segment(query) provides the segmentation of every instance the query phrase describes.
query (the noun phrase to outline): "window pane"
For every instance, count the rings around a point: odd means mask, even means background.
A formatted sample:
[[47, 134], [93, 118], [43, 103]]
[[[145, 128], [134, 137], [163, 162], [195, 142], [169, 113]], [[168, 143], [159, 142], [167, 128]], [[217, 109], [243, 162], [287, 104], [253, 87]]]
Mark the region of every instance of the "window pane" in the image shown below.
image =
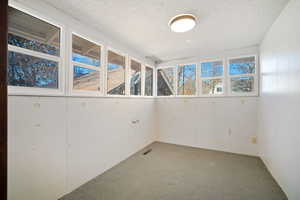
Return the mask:
[[107, 93], [113, 95], [125, 95], [125, 77], [126, 61], [125, 56], [122, 56], [115, 53], [111, 51], [108, 51], [108, 60], [107, 79]]
[[167, 96], [174, 95], [174, 68], [167, 68], [163, 69], [158, 69], [157, 74], [157, 95], [160, 96]]
[[196, 89], [196, 69], [196, 65], [194, 64], [190, 65], [186, 65], [180, 66], [178, 68], [178, 87], [177, 92], [178, 90], [178, 95], [195, 95]]
[[201, 77], [210, 77], [223, 76], [223, 62], [221, 61], [217, 61], [213, 62], [209, 62], [201, 63]]
[[230, 75], [248, 74], [255, 73], [255, 57], [253, 56], [254, 57], [241, 58], [235, 59], [231, 59], [229, 62], [230, 71]]
[[130, 84], [130, 94], [133, 95], [141, 95], [141, 64], [133, 60], [131, 60], [131, 68], [130, 73], [131, 71], [130, 77], [131, 75]]
[[222, 79], [211, 79], [209, 80], [203, 80], [202, 83], [202, 94], [207, 95], [219, 94], [223, 94], [223, 84]]
[[145, 82], [145, 96], [153, 96], [153, 69], [149, 67], [146, 67]]
[[9, 52], [8, 55], [9, 64], [8, 69], [8, 85], [15, 86], [31, 87], [46, 88], [58, 88], [58, 62], [48, 60], [27, 55], [13, 52]]
[[254, 77], [250, 76], [251, 77], [243, 77], [231, 78], [231, 91], [234, 93], [244, 93], [253, 92], [254, 90]]
[[77, 66], [74, 66], [73, 81], [73, 89], [78, 90], [98, 91], [100, 91], [100, 72], [95, 70], [81, 67]]
[[101, 50], [101, 46], [95, 44], [91, 42], [73, 34], [72, 37], [72, 57], [73, 61], [79, 62], [82, 63], [89, 65], [92, 65], [98, 67], [100, 66]]
[[57, 27], [41, 20], [9, 6], [8, 13], [8, 44], [19, 47], [52, 55], [56, 56], [60, 56], [60, 28]]

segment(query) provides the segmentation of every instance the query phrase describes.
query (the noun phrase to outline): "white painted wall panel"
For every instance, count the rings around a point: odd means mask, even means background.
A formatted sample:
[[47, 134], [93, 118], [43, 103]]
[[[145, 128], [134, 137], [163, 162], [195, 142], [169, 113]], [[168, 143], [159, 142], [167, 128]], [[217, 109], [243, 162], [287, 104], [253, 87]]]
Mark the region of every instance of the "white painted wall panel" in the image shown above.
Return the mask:
[[299, 129], [300, 119], [299, 115], [300, 111], [300, 20], [300, 0], [291, 0], [287, 6], [268, 32], [261, 46], [261, 96], [259, 106], [259, 114], [260, 118], [259, 129], [260, 155], [275, 178], [291, 200], [296, 200], [300, 199], [300, 190], [299, 192], [300, 178], [299, 172], [300, 166], [300, 150], [299, 146], [300, 142], [300, 133]]
[[[68, 139], [69, 143], [68, 158], [68, 174], [69, 186], [68, 191], [74, 190], [79, 186], [120, 162], [153, 141], [155, 132], [154, 127], [154, 99], [121, 99], [103, 98], [99, 99], [93, 98], [89, 99], [83, 98], [70, 98], [68, 101]], [[133, 124], [132, 122], [139, 119], [139, 123]]]
[[62, 98], [17, 97], [9, 97], [9, 104], [8, 108], [9, 118], [8, 123], [9, 127], [8, 140], [8, 200], [15, 200], [28, 199], [35, 200], [50, 200], [57, 199], [65, 193], [66, 179], [66, 101]]
[[257, 135], [257, 97], [251, 97], [241, 98], [237, 97], [235, 98], [189, 98], [185, 99], [175, 98], [165, 98], [157, 99], [157, 118], [159, 134], [159, 141], [204, 148], [253, 155], [258, 155], [257, 144], [252, 144], [251, 139]]
[[[9, 101], [9, 179], [9, 200], [29, 199], [34, 200], [54, 200], [75, 189], [86, 182], [107, 170], [137, 151], [154, 141], [155, 137], [154, 112], [154, 99], [128, 98], [80, 98], [58, 97], [32, 97], [10, 96]], [[136, 125], [131, 123], [135, 120], [140, 120]]]

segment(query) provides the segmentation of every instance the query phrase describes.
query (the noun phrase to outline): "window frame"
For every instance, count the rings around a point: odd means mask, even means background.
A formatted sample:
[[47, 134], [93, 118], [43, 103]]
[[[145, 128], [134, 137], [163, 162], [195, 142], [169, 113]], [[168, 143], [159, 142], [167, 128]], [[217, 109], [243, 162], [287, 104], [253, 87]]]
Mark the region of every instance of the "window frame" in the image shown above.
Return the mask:
[[[227, 71], [226, 66], [227, 66], [225, 58], [214, 58], [216, 59], [211, 59], [201, 60], [198, 64], [198, 80], [199, 78], [198, 85], [198, 96], [201, 97], [225, 97], [227, 94], [227, 86], [226, 82], [227, 76], [226, 78]], [[223, 65], [223, 74], [222, 76], [208, 77], [202, 77], [202, 65], [203, 63], [212, 62], [219, 62], [217, 61], [222, 61]], [[221, 79], [223, 84], [223, 94], [203, 94], [202, 87], [202, 81], [205, 80], [212, 80], [215, 79]]]
[[[128, 73], [129, 63], [128, 54], [125, 53], [121, 51], [116, 49], [109, 46], [107, 46], [105, 53], [105, 65], [104, 88], [104, 95], [108, 97], [119, 97], [123, 98], [124, 97], [128, 97], [130, 92], [129, 89], [130, 89], [128, 83]], [[111, 51], [121, 56], [125, 57], [125, 72], [124, 76], [125, 80], [125, 94], [123, 95], [116, 95], [108, 94], [107, 87], [108, 68], [108, 52]]]
[[[104, 90], [103, 78], [104, 72], [104, 60], [103, 62], [104, 56], [104, 45], [99, 41], [86, 36], [87, 35], [74, 31], [70, 31], [68, 35], [69, 37], [69, 59], [68, 59], [70, 63], [69, 66], [69, 76], [68, 87], [69, 95], [72, 96], [88, 96], [92, 97], [103, 96]], [[78, 62], [74, 61], [73, 60], [73, 35], [77, 35], [76, 36], [86, 40], [100, 46], [100, 66], [98, 66], [98, 67]], [[84, 68], [86, 68], [98, 71], [100, 74], [100, 90], [98, 91], [79, 90], [73, 89], [73, 85], [74, 65]]]
[[[250, 96], [248, 97], [254, 96], [258, 96], [259, 94], [259, 75], [258, 77], [259, 72], [258, 59], [258, 55], [256, 54], [247, 54], [249, 55], [244, 55], [231, 57], [227, 57], [227, 82], [228, 88], [227, 86], [228, 91], [227, 96], [233, 97], [246, 96]], [[230, 60], [235, 59], [243, 58], [247, 58], [249, 57], [254, 57], [255, 61], [255, 73], [251, 74], [247, 73], [249, 74], [230, 75]], [[231, 87], [231, 78], [246, 77], [248, 77], [251, 76], [254, 78], [254, 88], [253, 92], [245, 93], [233, 93]]]
[[[190, 62], [192, 63], [188, 63], [180, 64], [176, 65], [175, 76], [175, 83], [176, 87], [175, 94], [176, 97], [197, 97], [198, 95], [199, 88], [198, 85], [198, 77], [197, 73], [198, 74], [197, 70], [198, 66], [196, 62]], [[187, 65], [195, 65], [195, 90], [196, 90], [194, 95], [178, 95], [178, 69], [180, 66], [184, 66]]]
[[[142, 96], [146, 98], [151, 98], [155, 97], [155, 74], [156, 76], [155, 71], [156, 71], [155, 67], [152, 67], [154, 66], [148, 64], [144, 64], [144, 71], [143, 76], [144, 76], [142, 80], [143, 80], [142, 87]], [[146, 67], [151, 68], [153, 73], [152, 76], [152, 94], [151, 96], [147, 96], [145, 95], [146, 81]]]
[[[133, 98], [139, 97], [143, 97], [144, 95], [144, 90], [145, 88], [143, 83], [145, 82], [145, 65], [140, 60], [135, 58], [136, 57], [128, 56], [128, 72], [127, 70], [128, 89], [129, 89], [128, 94], [129, 97], [135, 97]], [[131, 95], [131, 64], [132, 60], [141, 64], [141, 95]]]
[[[176, 76], [177, 72], [177, 67], [173, 65], [173, 66], [171, 65], [169, 66], [162, 66], [156, 67], [155, 72], [155, 86], [156, 84], [155, 91], [155, 97], [158, 98], [164, 98], [177, 97], [176, 94], [177, 94], [176, 90], [177, 92], [177, 86], [176, 82], [177, 80]], [[169, 68], [173, 68], [174, 77], [173, 78], [173, 82], [174, 94], [167, 96], [158, 96], [157, 92], [158, 86], [157, 88], [158, 74], [158, 70], [161, 69], [166, 69]]]
[[34, 10], [28, 7], [16, 2], [9, 2], [9, 6], [18, 10], [26, 14], [43, 21], [56, 27], [60, 29], [60, 42], [59, 46], [60, 50], [60, 56], [55, 56], [40, 52], [28, 49], [23, 48], [8, 44], [8, 52], [10, 51], [22, 54], [52, 61], [58, 62], [58, 89], [50, 88], [25, 87], [23, 86], [14, 86], [8, 85], [8, 95], [15, 95], [38, 96], [65, 96], [65, 69], [66, 47], [67, 49], [66, 40], [66, 29], [64, 25], [58, 22], [52, 18]]

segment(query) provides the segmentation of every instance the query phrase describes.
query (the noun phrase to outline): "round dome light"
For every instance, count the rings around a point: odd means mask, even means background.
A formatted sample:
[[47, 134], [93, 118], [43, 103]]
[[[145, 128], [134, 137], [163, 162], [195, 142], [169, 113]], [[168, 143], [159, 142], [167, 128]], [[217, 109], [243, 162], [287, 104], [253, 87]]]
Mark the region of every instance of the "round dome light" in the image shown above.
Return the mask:
[[174, 17], [169, 21], [169, 25], [172, 31], [175, 32], [186, 32], [194, 28], [196, 24], [196, 17], [194, 15], [188, 14], [182, 14]]

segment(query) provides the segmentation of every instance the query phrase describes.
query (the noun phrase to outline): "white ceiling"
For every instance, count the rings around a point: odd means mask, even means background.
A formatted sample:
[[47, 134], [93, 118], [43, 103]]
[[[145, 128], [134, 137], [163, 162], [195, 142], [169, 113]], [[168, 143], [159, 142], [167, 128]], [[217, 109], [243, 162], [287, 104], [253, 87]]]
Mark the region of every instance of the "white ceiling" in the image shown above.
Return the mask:
[[[251, 46], [259, 44], [268, 29], [274, 21], [289, 0], [62, 0], [44, 0], [55, 7], [76, 18], [83, 22], [98, 28], [104, 34], [125, 44], [130, 46], [144, 55], [155, 56], [163, 60], [166, 60], [180, 57], [200, 55], [204, 52], [218, 52]], [[197, 16], [198, 22], [196, 28], [189, 32], [185, 33], [172, 33], [168, 26], [168, 22], [173, 16], [182, 13], [191, 13]]]

